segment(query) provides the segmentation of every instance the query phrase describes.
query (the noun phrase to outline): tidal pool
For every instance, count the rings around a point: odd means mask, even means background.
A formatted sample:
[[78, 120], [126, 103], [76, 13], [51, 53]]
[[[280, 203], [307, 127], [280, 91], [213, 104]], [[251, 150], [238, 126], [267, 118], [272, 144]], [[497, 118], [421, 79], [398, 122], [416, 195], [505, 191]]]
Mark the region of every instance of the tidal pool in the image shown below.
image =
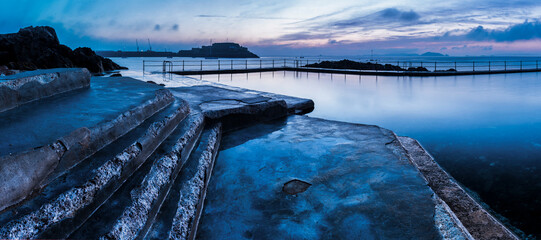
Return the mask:
[[313, 99], [315, 103], [315, 109], [309, 116], [333, 120], [376, 125], [393, 130], [399, 135], [412, 137], [420, 141], [442, 166], [456, 179], [491, 208], [505, 222], [535, 237], [541, 237], [541, 77], [539, 73], [526, 73], [491, 75], [435, 77], [385, 77], [289, 72], [258, 73], [192, 76], [194, 78], [251, 89]]

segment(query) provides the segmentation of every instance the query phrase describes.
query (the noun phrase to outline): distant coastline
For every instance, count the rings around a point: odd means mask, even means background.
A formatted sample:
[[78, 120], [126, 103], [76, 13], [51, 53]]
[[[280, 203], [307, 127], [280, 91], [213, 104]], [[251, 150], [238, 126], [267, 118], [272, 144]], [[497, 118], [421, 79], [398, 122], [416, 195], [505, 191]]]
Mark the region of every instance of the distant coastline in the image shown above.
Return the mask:
[[200, 48], [193, 48], [190, 50], [181, 50], [178, 52], [172, 52], [162, 51], [164, 52], [150, 50], [144, 51], [97, 51], [97, 54], [104, 57], [169, 57], [167, 58], [176, 57], [193, 57], [216, 58], [258, 58], [260, 57], [251, 52], [247, 48], [235, 43], [231, 43], [215, 43], [209, 46], [203, 46]]

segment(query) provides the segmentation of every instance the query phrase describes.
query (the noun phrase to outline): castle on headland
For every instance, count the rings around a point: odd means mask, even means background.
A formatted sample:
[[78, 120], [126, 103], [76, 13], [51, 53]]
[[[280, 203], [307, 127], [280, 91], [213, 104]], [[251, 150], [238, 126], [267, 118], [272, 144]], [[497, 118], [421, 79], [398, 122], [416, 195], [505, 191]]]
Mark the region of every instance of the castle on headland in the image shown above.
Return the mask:
[[228, 42], [222, 43], [214, 43], [210, 46], [203, 46], [200, 48], [193, 48], [190, 50], [181, 50], [177, 53], [164, 51], [163, 52], [150, 50], [144, 51], [97, 51], [97, 54], [104, 57], [194, 57], [217, 58], [258, 58], [260, 57], [251, 52], [246, 48], [236, 43]]
[[246, 47], [242, 47], [242, 46], [236, 43], [228, 42], [223, 43], [214, 43], [210, 46], [203, 46], [200, 48], [193, 48], [190, 50], [180, 50], [177, 54], [181, 57], [201, 57], [224, 58], [260, 58], [257, 55], [249, 51]]

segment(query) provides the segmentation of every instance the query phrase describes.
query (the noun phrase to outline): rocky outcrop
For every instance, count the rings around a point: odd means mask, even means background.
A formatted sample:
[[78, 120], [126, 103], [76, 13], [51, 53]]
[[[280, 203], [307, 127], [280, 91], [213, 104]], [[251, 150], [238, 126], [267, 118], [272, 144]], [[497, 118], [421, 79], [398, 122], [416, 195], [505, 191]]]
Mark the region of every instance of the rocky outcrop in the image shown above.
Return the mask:
[[125, 69], [109, 59], [101, 57], [89, 48], [78, 48], [73, 50], [66, 46], [59, 43], [58, 38], [54, 29], [46, 26], [31, 27], [21, 28], [18, 33], [0, 34], [0, 66], [5, 65], [8, 69], [27, 70], [58, 68], [71, 68], [76, 67], [87, 68], [90, 72], [97, 73], [119, 69]]
[[308, 64], [304, 66], [306, 67], [319, 68], [340, 69], [368, 70], [387, 71], [429, 71], [423, 67], [411, 67], [407, 69], [402, 68], [398, 66], [390, 64], [384, 64], [386, 65], [376, 63], [366, 62], [367, 63], [353, 61], [344, 59], [340, 61], [323, 61], [319, 63]]
[[395, 71], [404, 71], [404, 69], [398, 66], [387, 64], [384, 65], [375, 63], [368, 62], [364, 63], [344, 59], [340, 61], [323, 61], [319, 63], [308, 64], [304, 67], [326, 68], [337, 69], [345, 69], [368, 70], [374, 70]]

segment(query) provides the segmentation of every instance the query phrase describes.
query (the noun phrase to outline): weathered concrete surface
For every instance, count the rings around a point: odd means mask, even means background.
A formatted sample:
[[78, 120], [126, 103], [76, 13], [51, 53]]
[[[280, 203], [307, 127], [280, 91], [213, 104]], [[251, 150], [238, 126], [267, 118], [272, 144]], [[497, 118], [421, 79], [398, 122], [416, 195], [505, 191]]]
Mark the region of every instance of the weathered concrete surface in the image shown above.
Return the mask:
[[37, 147], [49, 144], [79, 128], [97, 126], [98, 124], [111, 121], [123, 113], [132, 109], [155, 97], [155, 91], [163, 87], [128, 78], [116, 78], [112, 80], [107, 78], [93, 77], [89, 88], [68, 92], [23, 105], [11, 110], [0, 113], [0, 136], [4, 137], [0, 144], [0, 156], [14, 154]]
[[90, 86], [90, 74], [88, 70], [83, 68], [71, 68], [67, 69], [60, 69], [38, 70], [0, 77], [0, 113], [26, 103], [55, 95], [61, 93], [71, 91], [76, 89], [85, 88]]
[[170, 239], [193, 239], [195, 238], [207, 191], [208, 184], [211, 178], [215, 160], [217, 156], [222, 134], [221, 125], [222, 124], [218, 123], [211, 126], [208, 131], [203, 137], [206, 138], [202, 142], [193, 156], [190, 160], [190, 162], [181, 173], [180, 178], [181, 187], [179, 200], [177, 206], [176, 212], [172, 220], [171, 228], [168, 233]]
[[185, 103], [178, 110], [161, 121], [153, 123], [144, 134], [134, 143], [114, 158], [97, 168], [84, 184], [74, 187], [59, 195], [51, 201], [42, 205], [39, 209], [11, 221], [0, 228], [0, 238], [65, 238], [80, 225], [104, 202], [113, 194], [150, 155], [176, 127], [189, 111]]
[[140, 239], [144, 238], [156, 215], [179, 172], [188, 158], [203, 129], [203, 116], [199, 114], [194, 114], [181, 130], [182, 134], [170, 151], [164, 156], [156, 160], [152, 165], [150, 170], [139, 185], [131, 191], [131, 197], [130, 204], [123, 208], [120, 215], [109, 228], [107, 233], [100, 237], [102, 239]]
[[449, 207], [461, 222], [462, 224], [475, 239], [519, 239], [514, 234], [495, 218], [491, 215], [461, 188], [459, 184], [446, 172], [442, 169], [415, 139], [404, 137], [398, 137], [399, 141], [406, 148], [408, 157], [411, 161], [419, 170], [423, 175], [429, 185], [434, 191]]
[[250, 123], [284, 117], [291, 113], [305, 113], [313, 110], [313, 101], [309, 100], [274, 94], [258, 92], [245, 89], [217, 86], [202, 85], [202, 86], [171, 88], [170, 89], [176, 97], [184, 99], [188, 101], [193, 109], [201, 111], [208, 119], [222, 122], [224, 129], [237, 128]]
[[[223, 143], [234, 142], [221, 152], [216, 162], [213, 175], [208, 187], [207, 198], [197, 234], [198, 238], [205, 239], [364, 239], [442, 239], [442, 234], [435, 220], [437, 202], [433, 197], [433, 193], [417, 170], [409, 161], [404, 150], [392, 132], [379, 127], [330, 121], [300, 116], [291, 116], [284, 122], [263, 123], [224, 135]], [[283, 185], [293, 179], [299, 179], [312, 185], [306, 191], [293, 195], [282, 192]], [[265, 132], [256, 139], [254, 132]]]
[[[154, 98], [133, 109], [122, 114], [113, 120], [99, 125], [90, 129], [86, 128], [81, 128], [76, 130], [46, 147], [42, 147], [15, 155], [11, 155], [4, 157], [0, 157], [0, 181], [4, 182], [0, 188], [0, 211], [21, 201], [38, 191], [49, 182], [73, 166], [125, 134], [137, 126], [146, 119], [170, 104], [174, 99], [169, 91], [165, 90], [158, 90]], [[48, 149], [55, 151], [58, 154], [52, 154]], [[60, 151], [56, 146], [64, 146]]]

